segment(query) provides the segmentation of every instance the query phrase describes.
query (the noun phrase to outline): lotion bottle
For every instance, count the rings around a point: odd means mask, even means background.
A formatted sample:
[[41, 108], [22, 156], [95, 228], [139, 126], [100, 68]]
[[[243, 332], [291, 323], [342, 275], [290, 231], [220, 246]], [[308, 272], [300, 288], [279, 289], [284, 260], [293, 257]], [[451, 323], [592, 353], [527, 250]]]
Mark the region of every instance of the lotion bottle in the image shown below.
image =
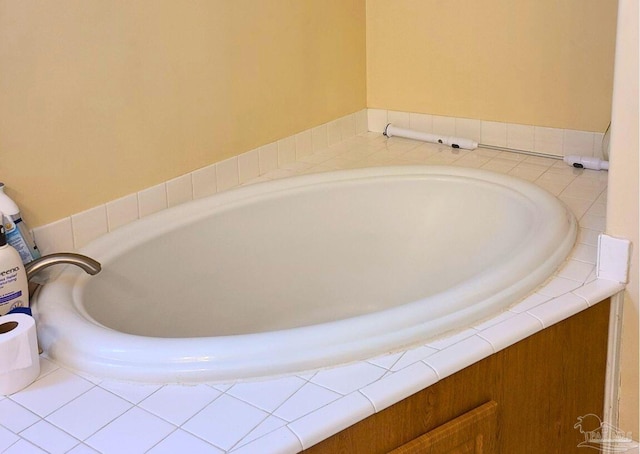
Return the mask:
[[22, 260], [20, 254], [11, 246], [7, 243], [4, 225], [0, 225], [0, 316], [4, 315], [16, 307], [28, 307], [29, 303], [28, 296], [28, 281]]
[[0, 211], [4, 212], [4, 217], [0, 217], [0, 219], [4, 224], [7, 243], [17, 250], [23, 263], [26, 264], [40, 257], [40, 253], [30, 233], [28, 228], [22, 219], [18, 206], [11, 198], [4, 193], [4, 183], [0, 183]]

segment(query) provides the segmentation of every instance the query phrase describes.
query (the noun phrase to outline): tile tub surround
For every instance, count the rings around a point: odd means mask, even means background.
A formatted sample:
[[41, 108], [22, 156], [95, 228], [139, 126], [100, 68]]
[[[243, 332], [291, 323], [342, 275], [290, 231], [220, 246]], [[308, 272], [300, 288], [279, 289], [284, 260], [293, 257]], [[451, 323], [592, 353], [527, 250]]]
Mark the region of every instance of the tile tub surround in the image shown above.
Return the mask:
[[[306, 130], [165, 182], [35, 229], [34, 234], [42, 254], [80, 248], [99, 236], [150, 214], [185, 202], [214, 194], [244, 184], [307, 172], [313, 165], [326, 164], [325, 168], [345, 168], [341, 163], [330, 159], [340, 155], [342, 143], [368, 131], [381, 133], [388, 123], [425, 132], [469, 138], [488, 146], [513, 149], [553, 156], [576, 155], [602, 158], [602, 133], [568, 130], [449, 117], [374, 109], [365, 109], [319, 126]], [[501, 158], [493, 161], [488, 169], [508, 173], [518, 161], [505, 162]], [[352, 162], [367, 156], [367, 150], [361, 150], [346, 156]], [[459, 161], [457, 165], [481, 166], [480, 161], [472, 162]], [[524, 169], [520, 173], [530, 180], [536, 172]], [[543, 157], [536, 161], [533, 157], [528, 163], [545, 162]], [[321, 171], [322, 167], [316, 167], [313, 171]]]
[[[458, 332], [427, 341], [412, 348], [337, 367], [263, 380], [221, 384], [181, 385], [145, 385], [99, 379], [65, 369], [45, 357], [41, 358], [42, 371], [38, 380], [22, 391], [0, 399], [0, 452], [69, 452], [74, 453], [177, 452], [295, 453], [483, 358], [580, 311], [623, 289], [623, 284], [596, 276], [598, 238], [604, 228], [606, 197], [607, 171], [575, 170], [558, 160], [485, 149], [467, 151], [398, 138], [387, 139], [376, 132], [361, 133], [314, 151], [311, 131], [312, 149], [297, 153], [295, 138], [263, 152], [272, 157], [282, 150], [283, 163], [256, 175], [255, 165], [249, 165], [251, 178], [241, 182], [240, 163], [230, 181], [246, 184], [298, 174], [379, 165], [442, 164], [483, 168], [513, 175], [532, 181], [559, 197], [575, 214], [580, 226], [577, 242], [570, 256], [554, 275], [528, 296], [494, 317]], [[108, 226], [133, 216], [133, 200], [124, 198], [121, 209], [114, 211], [107, 204], [104, 215]], [[180, 191], [184, 192], [183, 182], [173, 182]], [[308, 143], [308, 138], [300, 138], [297, 143]], [[258, 169], [262, 162], [258, 148]]]
[[291, 175], [303, 167], [299, 162], [310, 156], [324, 152], [368, 130], [367, 110], [365, 109], [276, 141], [178, 177], [171, 180], [120, 198], [41, 227], [35, 228], [33, 232], [42, 254], [79, 249], [101, 235], [148, 215], [179, 204], [227, 190], [242, 184]]

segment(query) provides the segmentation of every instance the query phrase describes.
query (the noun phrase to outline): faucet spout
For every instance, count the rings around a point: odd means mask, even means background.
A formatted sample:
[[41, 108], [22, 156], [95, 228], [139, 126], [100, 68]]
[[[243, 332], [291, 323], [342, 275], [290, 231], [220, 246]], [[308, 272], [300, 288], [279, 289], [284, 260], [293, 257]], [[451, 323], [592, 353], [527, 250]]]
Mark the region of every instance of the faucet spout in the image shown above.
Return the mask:
[[[31, 281], [34, 276], [41, 271], [51, 266], [59, 264], [71, 264], [79, 267], [89, 274], [94, 275], [101, 271], [101, 264], [97, 261], [89, 257], [80, 254], [72, 253], [55, 253], [53, 254], [45, 255], [25, 265], [25, 269], [29, 283], [30, 281], [30, 291], [33, 283]], [[37, 287], [37, 284], [30, 293], [31, 296]]]

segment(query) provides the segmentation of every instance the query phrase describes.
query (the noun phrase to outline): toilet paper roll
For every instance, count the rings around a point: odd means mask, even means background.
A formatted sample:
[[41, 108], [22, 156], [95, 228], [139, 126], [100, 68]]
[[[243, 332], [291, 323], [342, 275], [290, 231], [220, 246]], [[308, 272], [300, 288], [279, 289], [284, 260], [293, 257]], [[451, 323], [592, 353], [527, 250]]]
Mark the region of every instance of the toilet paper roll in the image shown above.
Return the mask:
[[19, 391], [33, 382], [39, 374], [40, 370], [35, 322], [33, 317], [22, 313], [5, 315], [0, 318], [0, 394], [5, 395]]

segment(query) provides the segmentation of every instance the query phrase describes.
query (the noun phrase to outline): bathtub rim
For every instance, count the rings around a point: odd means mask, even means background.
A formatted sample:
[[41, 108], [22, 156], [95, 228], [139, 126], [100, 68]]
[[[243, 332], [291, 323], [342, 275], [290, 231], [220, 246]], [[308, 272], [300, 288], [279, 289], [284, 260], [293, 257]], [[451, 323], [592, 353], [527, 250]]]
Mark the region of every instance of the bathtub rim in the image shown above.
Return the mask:
[[[165, 357], [158, 364], [146, 363], [143, 369], [133, 366], [128, 362], [120, 363], [112, 356], [114, 343], [121, 348], [136, 346], [142, 350], [159, 351], [158, 344], [178, 344], [190, 342], [190, 338], [178, 339], [150, 338], [116, 332], [99, 324], [74, 303], [57, 304], [55, 310], [58, 320], [51, 323], [49, 310], [42, 311], [39, 305], [41, 292], [34, 299], [34, 311], [39, 319], [40, 340], [53, 358], [68, 366], [97, 376], [149, 383], [190, 383], [227, 381], [238, 378], [238, 364], [231, 364], [223, 371], [211, 356], [201, 351], [188, 370], [184, 368], [184, 356], [176, 355], [168, 362]], [[577, 235], [577, 223], [575, 218], [562, 202], [544, 190], [524, 180], [484, 170], [444, 166], [395, 166], [345, 170], [300, 176], [243, 187], [191, 202], [175, 208], [184, 209], [192, 206], [196, 214], [184, 217], [185, 223], [208, 215], [198, 211], [197, 206], [210, 204], [215, 197], [214, 207], [262, 194], [267, 184], [271, 188], [270, 194], [296, 187], [302, 182], [309, 185], [353, 179], [354, 175], [362, 178], [391, 175], [431, 174], [470, 177], [483, 180], [488, 179], [512, 190], [532, 191], [535, 196], [552, 203], [568, 222], [568, 231], [560, 245], [529, 277], [526, 284], [514, 289], [513, 285], [484, 300], [509, 299], [510, 303], [501, 307], [506, 308], [530, 293], [558, 268], [571, 251]], [[329, 352], [330, 358], [326, 358], [327, 353], [311, 355], [306, 350], [293, 369], [283, 370], [281, 366], [275, 367], [271, 358], [264, 359], [258, 373], [254, 369], [241, 371], [242, 378], [255, 378], [300, 372], [365, 359], [381, 353], [380, 344], [388, 345], [389, 341], [386, 337], [361, 351], [356, 359], [351, 352]], [[419, 340], [395, 342], [394, 350], [405, 350], [418, 342], [423, 343], [453, 330], [463, 329], [464, 325], [437, 330], [430, 336], [419, 335]], [[143, 228], [146, 224], [155, 225], [169, 210], [165, 210], [136, 222], [137, 227], [126, 226], [118, 230], [125, 235], [132, 229]], [[67, 269], [55, 282], [68, 279], [63, 285], [70, 285], [71, 281], [85, 282], [89, 277], [74, 269]], [[251, 350], [258, 337], [264, 339], [265, 333], [225, 336], [236, 342], [243, 336], [246, 350]], [[97, 333], [102, 335], [101, 341], [107, 343], [101, 347], [83, 343], [76, 340], [90, 338]], [[90, 255], [106, 240], [98, 239], [80, 251]], [[60, 319], [64, 320], [64, 326], [73, 328], [74, 335], [54, 330]], [[173, 228], [160, 223], [164, 227], [153, 235], [159, 235]], [[326, 330], [326, 323], [312, 326], [318, 331]], [[283, 330], [292, 334], [292, 330], [308, 331], [310, 327]], [[118, 339], [125, 339], [125, 344], [117, 344]], [[426, 327], [421, 325], [414, 330], [421, 331]], [[474, 323], [485, 317], [472, 319]], [[94, 355], [96, 351], [102, 355], [98, 358]], [[51, 289], [49, 284], [42, 290]], [[532, 287], [533, 280], [538, 283]]]

